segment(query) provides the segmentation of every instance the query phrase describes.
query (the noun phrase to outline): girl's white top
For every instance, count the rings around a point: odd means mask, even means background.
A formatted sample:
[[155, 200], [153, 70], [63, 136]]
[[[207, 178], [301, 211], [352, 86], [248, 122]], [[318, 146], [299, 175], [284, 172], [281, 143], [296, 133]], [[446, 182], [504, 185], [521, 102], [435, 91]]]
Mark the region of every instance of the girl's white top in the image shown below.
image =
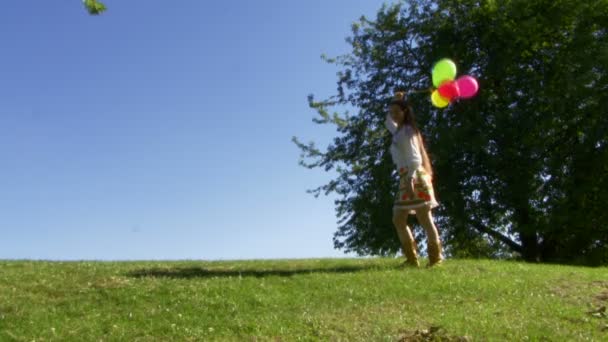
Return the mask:
[[413, 128], [409, 125], [404, 125], [397, 129], [397, 124], [388, 113], [386, 117], [385, 122], [386, 128], [390, 131], [393, 136], [390, 151], [393, 161], [398, 169], [406, 166], [408, 170], [407, 177], [413, 177], [414, 173], [422, 164], [422, 158], [416, 134]]

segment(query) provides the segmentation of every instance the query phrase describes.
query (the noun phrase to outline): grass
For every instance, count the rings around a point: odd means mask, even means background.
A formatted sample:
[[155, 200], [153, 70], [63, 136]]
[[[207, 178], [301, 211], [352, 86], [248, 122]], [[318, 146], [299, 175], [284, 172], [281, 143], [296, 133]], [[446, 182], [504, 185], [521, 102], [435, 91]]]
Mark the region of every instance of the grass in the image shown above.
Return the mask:
[[608, 269], [486, 260], [446, 260], [442, 267], [431, 269], [401, 268], [401, 260], [384, 258], [367, 259], [318, 259], [296, 260], [113, 262], [0, 261], [0, 341], [318, 341], [423, 341], [430, 340], [455, 341], [520, 340], [553, 341], [608, 341], [608, 320], [605, 309], [608, 299]]

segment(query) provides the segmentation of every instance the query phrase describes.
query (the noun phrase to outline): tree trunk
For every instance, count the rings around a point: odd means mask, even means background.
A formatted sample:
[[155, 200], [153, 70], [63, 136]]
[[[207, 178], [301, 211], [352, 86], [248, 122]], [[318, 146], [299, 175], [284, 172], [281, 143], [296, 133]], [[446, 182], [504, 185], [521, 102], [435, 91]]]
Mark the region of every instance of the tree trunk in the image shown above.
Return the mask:
[[522, 246], [522, 256], [526, 261], [535, 262], [539, 262], [540, 260], [538, 241], [537, 234], [536, 232], [523, 232], [519, 234]]
[[545, 262], [550, 261], [556, 261], [558, 254], [557, 246], [556, 242], [553, 237], [543, 236], [542, 241], [540, 245], [540, 252], [541, 260]]
[[531, 262], [540, 262], [540, 251], [537, 231], [531, 226], [531, 222], [527, 208], [524, 208], [516, 211], [518, 220], [517, 224], [519, 232], [519, 237], [521, 242], [522, 250], [522, 256], [524, 260]]

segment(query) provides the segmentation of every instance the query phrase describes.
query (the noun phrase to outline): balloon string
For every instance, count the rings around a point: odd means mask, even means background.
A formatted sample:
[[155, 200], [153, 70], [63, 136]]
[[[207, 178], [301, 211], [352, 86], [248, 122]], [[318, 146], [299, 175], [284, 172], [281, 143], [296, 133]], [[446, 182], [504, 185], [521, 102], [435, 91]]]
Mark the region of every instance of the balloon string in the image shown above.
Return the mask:
[[433, 88], [431, 87], [424, 89], [419, 89], [410, 91], [410, 93], [420, 93], [427, 92], [431, 93], [433, 92]]

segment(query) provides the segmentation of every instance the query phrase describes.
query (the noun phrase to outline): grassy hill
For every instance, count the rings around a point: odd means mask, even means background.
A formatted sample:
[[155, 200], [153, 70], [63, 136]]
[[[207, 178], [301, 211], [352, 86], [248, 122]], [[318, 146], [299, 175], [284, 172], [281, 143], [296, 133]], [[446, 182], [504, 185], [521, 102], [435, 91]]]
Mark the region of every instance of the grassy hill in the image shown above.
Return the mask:
[[402, 268], [398, 259], [375, 258], [365, 259], [253, 260], [243, 261], [174, 261], [98, 262], [0, 261], [0, 341], [314, 341], [318, 340], [353, 341], [476, 341], [483, 340], [608, 341], [608, 268], [592, 268], [556, 265], [539, 265], [508, 261], [472, 260], [448, 260], [438, 269], [420, 269]]

